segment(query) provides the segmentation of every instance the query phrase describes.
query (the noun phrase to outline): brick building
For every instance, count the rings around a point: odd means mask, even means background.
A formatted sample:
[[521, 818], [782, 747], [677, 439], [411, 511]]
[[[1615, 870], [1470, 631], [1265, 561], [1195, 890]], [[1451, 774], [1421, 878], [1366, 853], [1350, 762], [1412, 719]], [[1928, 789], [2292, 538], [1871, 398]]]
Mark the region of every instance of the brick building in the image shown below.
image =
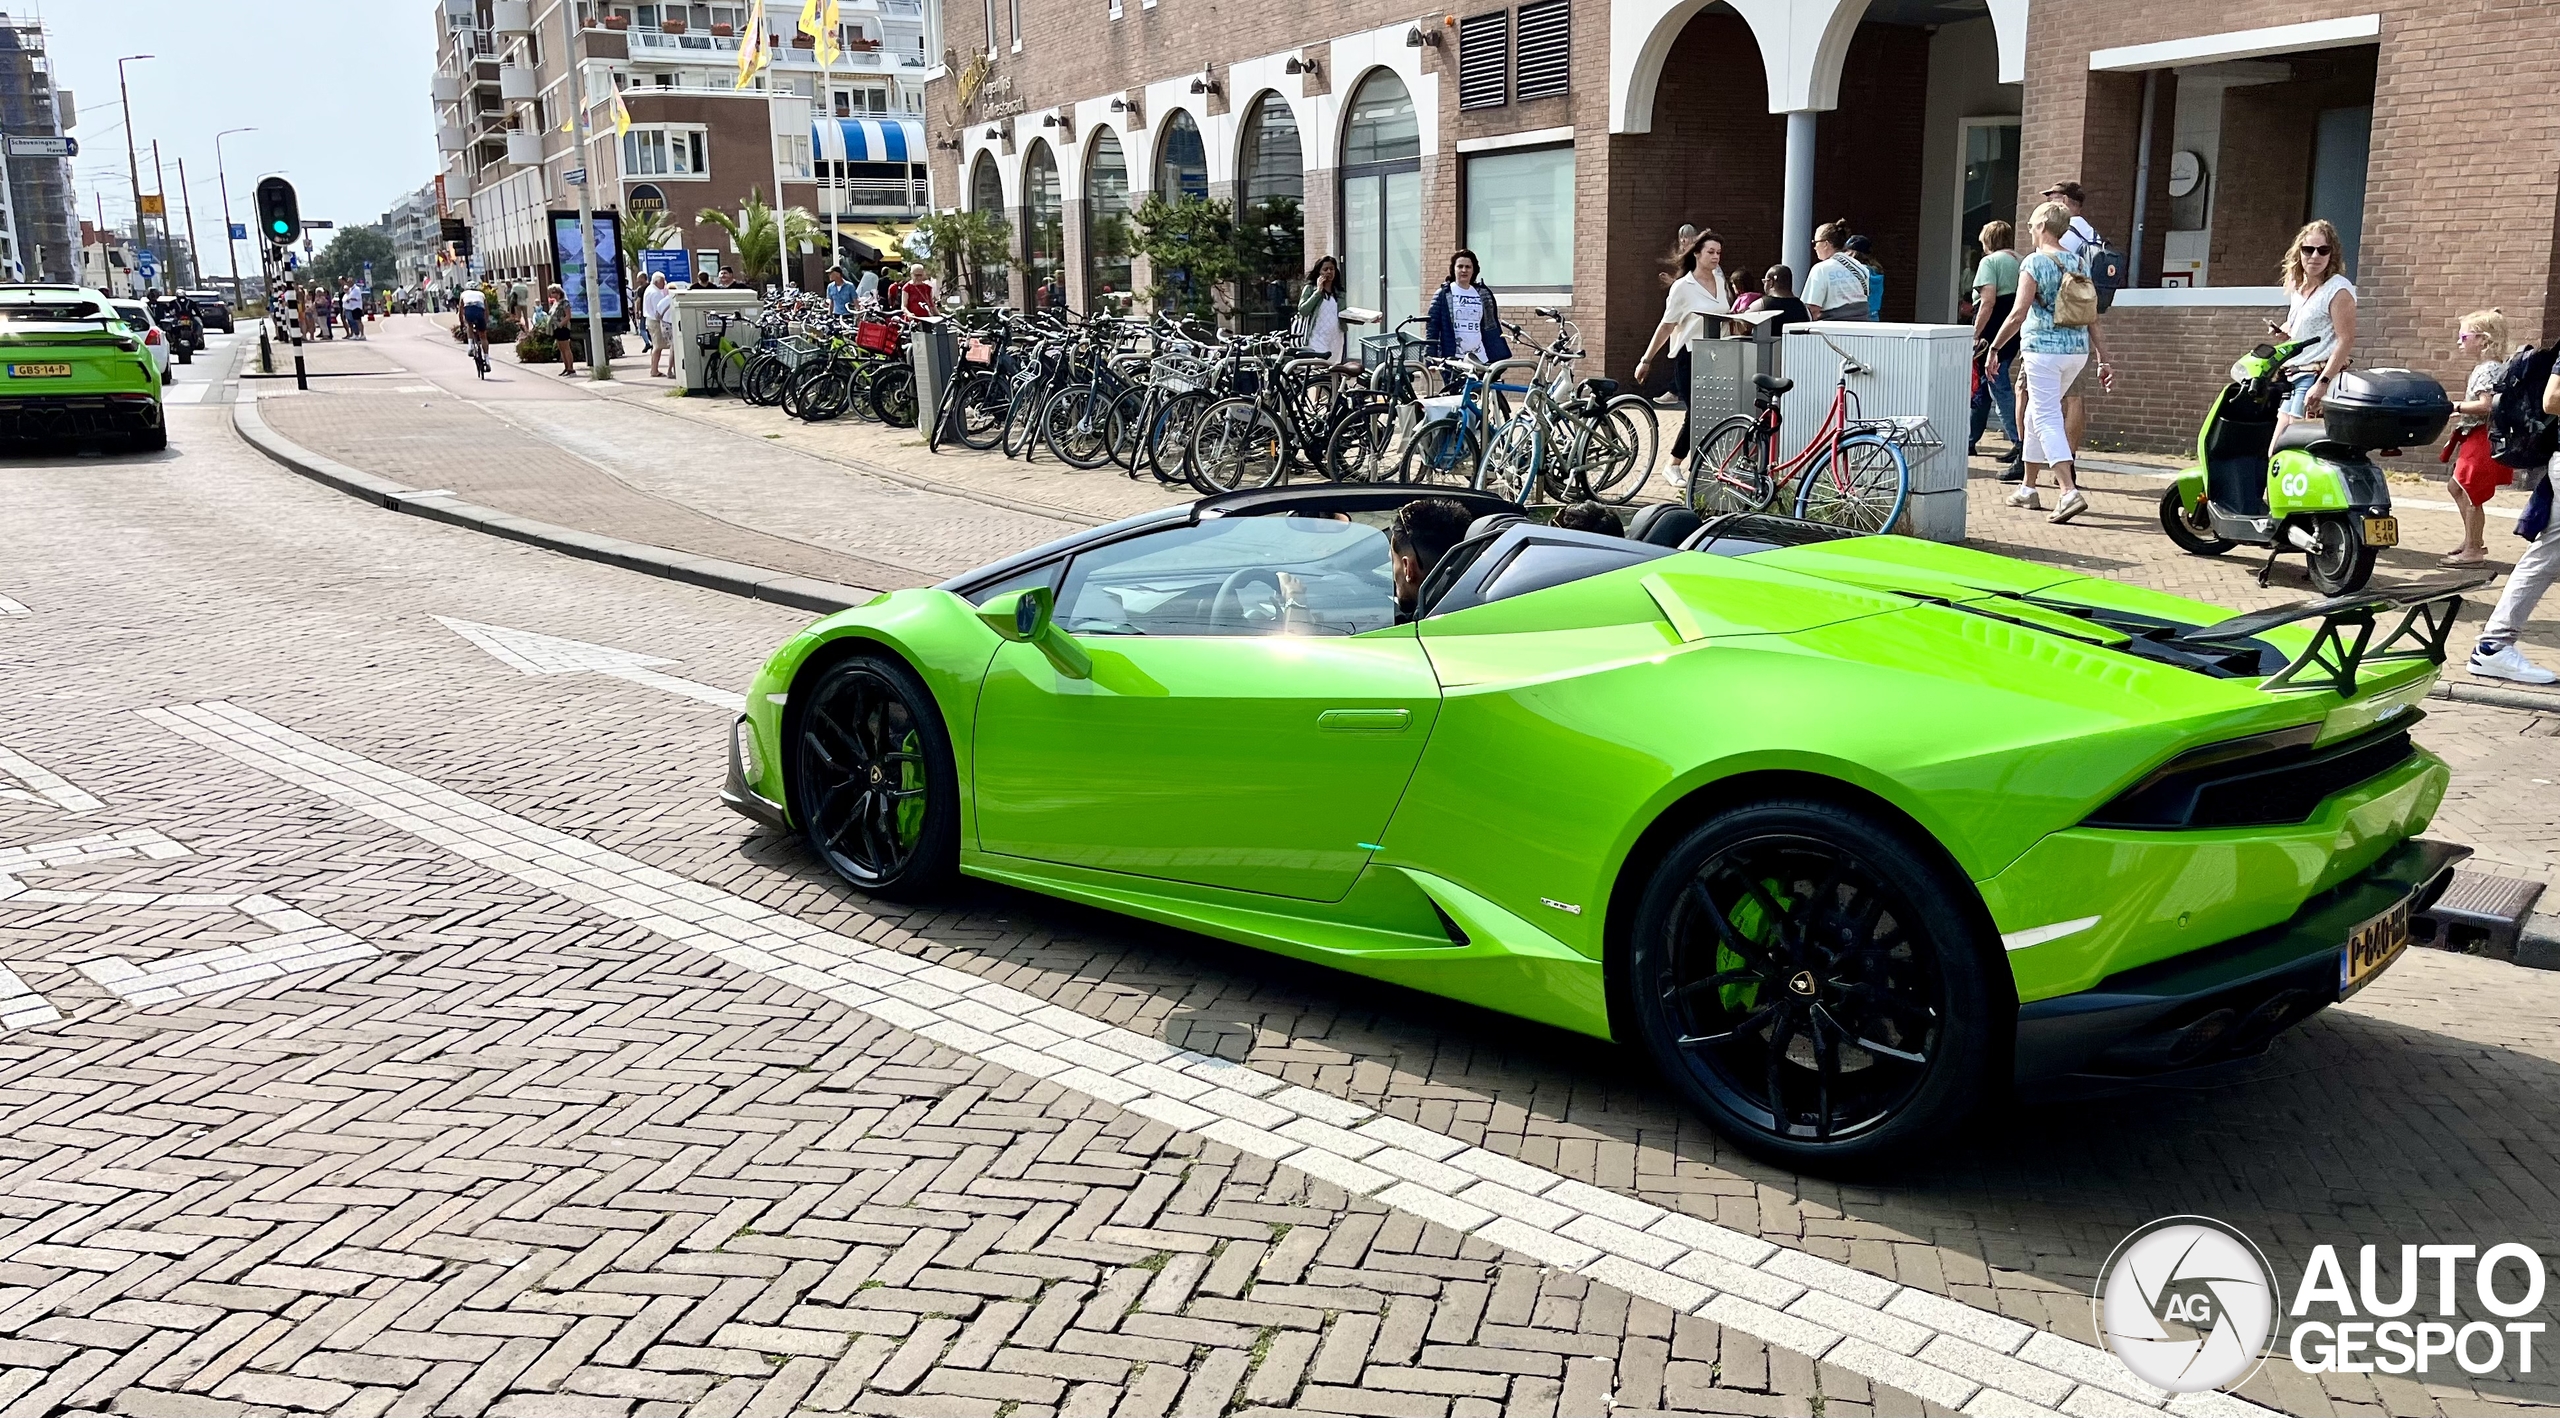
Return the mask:
[[1886, 274], [1886, 318], [1952, 319], [1967, 262], [1963, 235], [2015, 204], [2025, 0], [1519, 0], [1426, 10], [1362, 0], [1316, 6], [1219, 7], [1208, 0], [952, 0], [943, 70], [927, 84], [928, 121], [960, 142], [933, 154], [939, 190], [963, 206], [1001, 210], [1014, 232], [1009, 288], [1017, 303], [1044, 280], [1062, 279], [1070, 306], [1086, 310], [1103, 285], [1144, 288], [1150, 275], [1128, 256], [1125, 219], [1149, 191], [1186, 191], [1230, 199], [1267, 254], [1239, 297], [1239, 323], [1268, 328], [1317, 255], [1343, 257], [1354, 304], [1382, 309], [1390, 321], [1421, 311], [1456, 247], [1474, 248], [1515, 319], [1539, 303], [1568, 306], [1594, 355], [1585, 371], [1624, 376], [1657, 322], [1675, 228], [1691, 221], [1725, 236], [1728, 266], [1756, 274], [1785, 255], [1802, 276], [1815, 219], [1845, 218], [1872, 237]]
[[[811, 38], [798, 33], [799, 0], [640, 3], [636, 0], [436, 0], [443, 36], [433, 88], [449, 204], [472, 225], [477, 272], [502, 279], [548, 280], [553, 266], [543, 215], [576, 208], [571, 170], [587, 172], [597, 210], [668, 221], [697, 260], [734, 261], [730, 239], [700, 211], [737, 211], [749, 197], [810, 212], [850, 243], [878, 244], [930, 208], [922, 113], [938, 8], [934, 0], [839, 0], [838, 56], [822, 67]], [[772, 60], [745, 91], [736, 87], [739, 47], [760, 28]], [[575, 72], [586, 109], [586, 150], [567, 131]], [[807, 282], [827, 261], [823, 238], [818, 253], [795, 260], [795, 279]], [[618, 92], [632, 124], [617, 137], [612, 106]]]
[[2560, 7], [2495, 0], [2469, 7], [2405, 0], [2354, 6], [2351, 15], [2303, 0], [2150, 0], [2139, 6], [2048, 3], [2036, 4], [2027, 25], [2022, 196], [2066, 175], [2087, 184], [2090, 217], [2117, 248], [2140, 254], [2138, 288], [2121, 294], [2103, 326], [2121, 372], [2118, 391], [2092, 400], [2092, 436], [2141, 448], [2186, 446], [2230, 359], [2264, 336], [2264, 322], [2285, 315], [2276, 267], [2299, 224], [2316, 215], [2337, 224], [2359, 292], [2358, 364], [2423, 368], [2459, 388], [2452, 342], [2456, 317], [2477, 307], [2503, 308], [2518, 338], [2540, 340], [2556, 329], [2553, 237], [2560, 215], [2560, 114], [2537, 91], [2560, 57]]

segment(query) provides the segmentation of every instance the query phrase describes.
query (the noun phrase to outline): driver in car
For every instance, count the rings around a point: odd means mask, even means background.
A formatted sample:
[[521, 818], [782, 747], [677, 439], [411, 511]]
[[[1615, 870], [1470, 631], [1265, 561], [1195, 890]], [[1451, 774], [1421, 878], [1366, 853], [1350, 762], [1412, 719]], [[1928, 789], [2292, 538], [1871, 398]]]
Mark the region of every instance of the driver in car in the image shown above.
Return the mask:
[[1396, 624], [1411, 623], [1417, 616], [1417, 599], [1424, 582], [1443, 556], [1464, 538], [1473, 518], [1462, 504], [1447, 498], [1425, 498], [1404, 504], [1395, 514], [1388, 526]]

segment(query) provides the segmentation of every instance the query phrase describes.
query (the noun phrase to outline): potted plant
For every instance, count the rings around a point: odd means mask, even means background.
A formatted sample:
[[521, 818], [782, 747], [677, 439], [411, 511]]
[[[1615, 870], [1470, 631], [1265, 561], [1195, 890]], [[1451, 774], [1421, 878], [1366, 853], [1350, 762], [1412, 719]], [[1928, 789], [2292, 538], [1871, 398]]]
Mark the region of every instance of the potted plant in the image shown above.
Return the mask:
[[813, 37], [804, 32], [794, 34], [790, 47], [798, 49], [813, 49], [815, 42]]
[[630, 25], [630, 16], [623, 14], [608, 14], [602, 18], [603, 28], [614, 31], [627, 31]]
[[659, 28], [662, 33], [679, 35], [685, 33], [687, 28], [686, 20], [668, 14], [660, 20]]
[[711, 27], [711, 33], [716, 37], [733, 37], [735, 30], [734, 24], [727, 22], [714, 22]]

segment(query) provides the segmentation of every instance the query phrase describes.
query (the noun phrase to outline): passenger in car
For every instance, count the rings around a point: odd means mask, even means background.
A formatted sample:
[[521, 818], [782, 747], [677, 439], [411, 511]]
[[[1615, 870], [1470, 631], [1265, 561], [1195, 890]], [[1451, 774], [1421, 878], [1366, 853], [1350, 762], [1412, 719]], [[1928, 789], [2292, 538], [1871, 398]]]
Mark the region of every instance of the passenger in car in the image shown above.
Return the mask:
[[1622, 538], [1626, 531], [1624, 522], [1616, 511], [1593, 500], [1585, 500], [1560, 508], [1550, 523], [1554, 528]]
[[1398, 509], [1388, 526], [1397, 624], [1406, 624], [1416, 618], [1418, 594], [1426, 578], [1449, 549], [1465, 538], [1472, 516], [1462, 504], [1447, 498], [1425, 498], [1406, 503]]

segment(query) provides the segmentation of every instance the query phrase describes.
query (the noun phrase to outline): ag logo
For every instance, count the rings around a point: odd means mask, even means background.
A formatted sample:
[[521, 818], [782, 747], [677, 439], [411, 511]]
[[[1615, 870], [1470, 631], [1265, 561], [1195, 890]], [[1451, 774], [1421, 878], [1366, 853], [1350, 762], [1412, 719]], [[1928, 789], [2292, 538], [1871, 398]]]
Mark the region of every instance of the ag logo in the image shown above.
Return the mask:
[[2279, 482], [2282, 493], [2289, 497], [2300, 497], [2307, 494], [2309, 478], [2306, 472], [2290, 472], [2281, 475]]
[[2097, 1327], [2108, 1345], [2138, 1378], [2172, 1392], [2196, 1392], [2226, 1387], [2245, 1379], [2263, 1359], [2280, 1299], [2264, 1256], [2243, 1234], [2209, 1217], [2181, 1216], [2158, 1220], [2136, 1231], [2111, 1255], [2101, 1273], [2095, 1298]]

